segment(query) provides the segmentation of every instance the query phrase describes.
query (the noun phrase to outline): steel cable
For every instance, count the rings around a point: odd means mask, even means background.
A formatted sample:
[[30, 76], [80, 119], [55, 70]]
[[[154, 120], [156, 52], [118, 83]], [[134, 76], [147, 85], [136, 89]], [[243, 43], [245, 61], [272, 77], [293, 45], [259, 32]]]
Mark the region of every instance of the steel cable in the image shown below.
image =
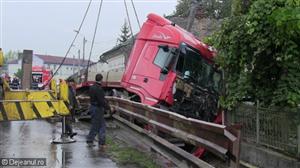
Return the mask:
[[50, 84], [49, 83], [57, 73], [59, 69], [60, 69], [64, 62], [66, 58], [74, 44], [74, 43], [78, 36], [85, 20], [88, 12], [90, 8], [92, 1], [93, 0], [90, 0], [86, 10], [83, 18], [77, 31], [76, 30], [76, 34], [73, 40], [72, 41], [72, 42], [67, 51], [62, 61], [51, 77], [50, 80], [49, 79], [45, 85], [43, 85], [43, 89], [46, 85]]
[[132, 37], [134, 38], [133, 33], [132, 26], [130, 21], [129, 12], [127, 6], [126, 0], [124, 0], [125, 10], [126, 8], [126, 13], [129, 25], [131, 32]]
[[133, 0], [131, 0], [131, 3], [133, 7], [135, 15], [139, 28], [140, 30], [141, 28], [140, 21], [139, 20], [135, 6]]
[[104, 0], [101, 0], [98, 12], [96, 23], [93, 37], [90, 51], [89, 56], [88, 62], [87, 66], [86, 73], [85, 81], [87, 81], [88, 75], [88, 73], [90, 62], [91, 57], [94, 44], [97, 31], [99, 20], [102, 7], [103, 1]]

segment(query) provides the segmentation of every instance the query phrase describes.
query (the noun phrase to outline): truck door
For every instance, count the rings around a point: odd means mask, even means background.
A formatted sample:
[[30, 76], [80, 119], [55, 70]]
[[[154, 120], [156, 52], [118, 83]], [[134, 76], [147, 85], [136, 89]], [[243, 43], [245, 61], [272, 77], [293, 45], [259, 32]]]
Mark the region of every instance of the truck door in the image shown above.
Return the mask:
[[[170, 69], [170, 64], [171, 64], [175, 48], [173, 48], [167, 45], [157, 45], [159, 44], [152, 42], [154, 43], [148, 43], [141, 55], [141, 56], [136, 66], [132, 77], [137, 85], [142, 87], [149, 94], [155, 99], [159, 99], [161, 95], [164, 91], [165, 85], [168, 80]], [[131, 80], [132, 82], [133, 84], [133, 80]], [[147, 97], [144, 98], [147, 99]]]

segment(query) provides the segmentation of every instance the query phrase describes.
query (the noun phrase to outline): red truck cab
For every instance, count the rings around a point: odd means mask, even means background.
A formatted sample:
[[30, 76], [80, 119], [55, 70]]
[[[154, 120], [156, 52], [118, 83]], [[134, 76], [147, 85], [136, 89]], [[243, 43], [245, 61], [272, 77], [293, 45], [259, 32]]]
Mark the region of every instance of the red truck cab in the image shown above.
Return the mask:
[[[197, 39], [190, 33], [173, 23], [167, 19], [155, 14], [148, 14], [148, 20], [143, 25], [136, 39], [133, 47], [122, 79], [121, 84], [125, 89], [138, 95], [141, 102], [152, 106], [163, 102], [169, 105], [173, 105], [174, 101], [174, 96], [176, 89], [176, 85], [178, 78], [184, 79], [186, 75], [192, 78], [198, 78], [193, 83], [205, 89], [209, 89], [201, 82], [204, 73], [211, 73], [205, 68], [210, 67], [210, 71], [214, 71], [213, 62], [212, 60], [216, 53], [208, 46]], [[189, 71], [188, 68], [193, 68], [193, 71]], [[188, 61], [185, 60], [189, 60], [189, 65], [185, 65]], [[208, 66], [204, 67], [203, 62]]]

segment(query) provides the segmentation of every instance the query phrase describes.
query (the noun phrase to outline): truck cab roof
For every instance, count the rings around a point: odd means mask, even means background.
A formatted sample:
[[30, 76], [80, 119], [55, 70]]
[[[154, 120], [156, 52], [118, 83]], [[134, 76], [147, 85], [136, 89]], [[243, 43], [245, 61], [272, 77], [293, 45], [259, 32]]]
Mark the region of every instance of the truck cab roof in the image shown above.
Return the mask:
[[137, 37], [140, 40], [147, 40], [164, 42], [177, 45], [178, 45], [179, 47], [180, 43], [185, 43], [198, 50], [203, 57], [209, 60], [213, 60], [211, 59], [216, 55], [212, 48], [199, 40], [191, 33], [185, 30], [179, 26], [173, 23], [169, 20], [158, 15], [152, 13], [147, 16], [148, 20], [144, 23], [143, 27]]

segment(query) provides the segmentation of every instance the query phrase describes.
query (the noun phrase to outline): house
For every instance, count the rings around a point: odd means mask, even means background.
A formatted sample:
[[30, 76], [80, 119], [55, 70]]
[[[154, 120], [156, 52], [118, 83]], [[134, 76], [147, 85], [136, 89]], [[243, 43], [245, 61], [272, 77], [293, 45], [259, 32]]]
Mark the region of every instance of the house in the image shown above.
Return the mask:
[[[57, 79], [65, 79], [77, 72], [81, 69], [85, 68], [89, 61], [85, 60], [85, 61], [72, 58], [66, 58], [60, 69], [58, 71], [55, 77]], [[63, 57], [49, 55], [33, 54], [33, 57], [32, 66], [43, 66], [46, 68], [50, 69], [54, 73], [57, 69], [63, 60]], [[10, 61], [7, 64], [7, 71], [9, 75], [10, 76], [14, 76], [14, 75], [22, 66], [22, 59], [18, 59]], [[90, 62], [91, 65], [94, 62]]]

